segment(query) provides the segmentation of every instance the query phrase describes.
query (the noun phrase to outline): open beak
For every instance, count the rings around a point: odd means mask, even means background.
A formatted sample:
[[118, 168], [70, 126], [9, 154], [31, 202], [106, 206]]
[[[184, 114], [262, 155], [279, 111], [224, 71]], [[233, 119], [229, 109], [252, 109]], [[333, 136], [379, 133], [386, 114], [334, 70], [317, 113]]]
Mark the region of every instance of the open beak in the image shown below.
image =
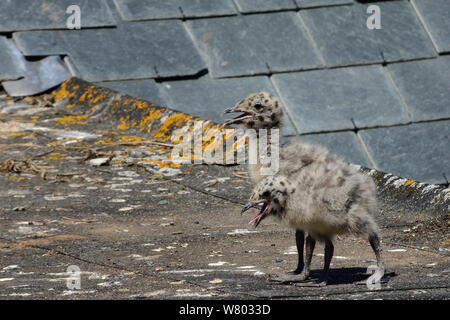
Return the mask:
[[243, 207], [241, 211], [241, 215], [242, 214], [247, 211], [251, 208], [255, 207], [261, 204], [262, 202], [263, 201], [258, 202], [254, 202], [248, 201]]
[[236, 105], [223, 111], [222, 116], [228, 113], [234, 113], [241, 112], [241, 114], [234, 118], [228, 119], [226, 119], [225, 125], [229, 125], [233, 123], [238, 122], [245, 119], [249, 118], [253, 118], [253, 113], [245, 111], [239, 110]]
[[249, 224], [254, 224], [255, 228], [257, 227], [262, 220], [266, 217], [266, 213], [269, 207], [270, 203], [264, 200], [261, 201], [253, 203], [249, 202], [245, 205], [244, 206], [241, 211], [241, 214], [253, 207], [255, 207], [262, 203], [262, 206], [257, 216], [250, 221]]

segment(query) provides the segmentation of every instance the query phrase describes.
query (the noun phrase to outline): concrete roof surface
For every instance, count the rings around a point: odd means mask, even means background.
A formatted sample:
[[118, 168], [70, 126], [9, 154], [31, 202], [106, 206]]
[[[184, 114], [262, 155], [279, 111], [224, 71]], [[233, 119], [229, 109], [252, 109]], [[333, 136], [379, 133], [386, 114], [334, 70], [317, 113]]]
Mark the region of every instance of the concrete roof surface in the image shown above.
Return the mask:
[[[196, 118], [73, 78], [62, 84], [51, 93], [22, 99], [0, 94], [0, 279], [0, 299], [322, 299], [447, 299], [450, 286], [450, 247], [448, 214], [450, 207], [450, 189], [440, 185], [431, 185], [366, 168], [358, 168], [373, 178], [378, 187], [379, 209], [374, 216], [381, 228], [383, 255], [387, 268], [386, 276], [378, 291], [364, 285], [368, 267], [374, 264], [374, 256], [367, 241], [350, 236], [338, 237], [335, 242], [335, 255], [331, 267], [329, 287], [321, 288], [301, 288], [294, 285], [280, 285], [269, 282], [268, 275], [293, 270], [297, 259], [293, 232], [267, 218], [256, 230], [247, 224], [255, 212], [239, 215], [252, 187], [245, 165], [182, 165], [169, 161], [172, 149], [178, 138], [176, 130], [184, 130]], [[312, 265], [313, 277], [317, 278], [323, 262], [322, 245], [318, 243]], [[71, 290], [66, 284], [74, 266], [80, 270], [80, 290]], [[221, 126], [205, 123], [205, 137]], [[350, 153], [354, 146], [347, 146]]]
[[[13, 98], [0, 90], [0, 299], [448, 299], [450, 290], [450, 138], [450, 0], [404, 0], [382, 1], [326, 0], [22, 0], [0, 2], [0, 82], [27, 78], [26, 64], [38, 69], [42, 60], [62, 57], [65, 66], [74, 77], [51, 90], [33, 97]], [[247, 224], [256, 212], [238, 215], [252, 188], [246, 165], [182, 165], [169, 160], [172, 150], [179, 141], [178, 130], [185, 133], [195, 120], [205, 120], [201, 131], [208, 137], [220, 130], [221, 112], [253, 91], [266, 90], [281, 98], [287, 116], [283, 134], [287, 140], [297, 137], [322, 144], [372, 177], [377, 186], [379, 209], [374, 217], [380, 226], [386, 275], [377, 291], [363, 285], [375, 257], [367, 241], [350, 236], [336, 237], [328, 287], [312, 288], [274, 284], [267, 280], [270, 274], [294, 270], [297, 260], [293, 232], [267, 218], [256, 230]], [[67, 29], [67, 8], [76, 3], [80, 8], [81, 30]], [[370, 30], [366, 25], [369, 5], [378, 5], [381, 13], [381, 29]], [[323, 264], [323, 244], [318, 244], [313, 258], [312, 277], [318, 278]], [[73, 265], [81, 271], [80, 290], [70, 290], [67, 280]]]
[[[330, 148], [348, 161], [422, 182], [448, 185], [450, 173], [450, 87], [450, 15], [450, 2], [446, 0], [419, 0], [371, 1], [341, 0], [188, 0], [108, 0], [74, 1], [20, 0], [0, 3], [0, 80], [16, 79], [24, 75], [19, 64], [10, 52], [15, 45], [27, 59], [38, 59], [52, 55], [61, 55], [72, 74], [86, 80], [196, 116], [221, 122], [220, 112], [251, 92], [265, 90], [280, 97], [288, 114], [284, 135], [303, 135]], [[76, 3], [80, 6], [81, 30], [68, 30], [66, 24], [70, 14], [66, 13], [67, 6]], [[380, 7], [381, 29], [369, 29], [366, 24], [371, 14], [366, 11], [371, 4]]]

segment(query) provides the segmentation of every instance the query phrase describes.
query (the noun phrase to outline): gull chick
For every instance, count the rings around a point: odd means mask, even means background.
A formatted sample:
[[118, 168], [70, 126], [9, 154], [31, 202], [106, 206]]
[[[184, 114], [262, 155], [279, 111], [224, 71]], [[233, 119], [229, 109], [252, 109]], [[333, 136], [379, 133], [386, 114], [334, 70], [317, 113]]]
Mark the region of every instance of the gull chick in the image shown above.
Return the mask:
[[367, 238], [377, 258], [377, 269], [374, 278], [380, 279], [384, 274], [385, 268], [382, 260], [378, 228], [372, 216], [376, 209], [375, 186], [371, 179], [355, 170], [348, 168], [338, 161], [327, 165], [319, 163], [313, 165], [315, 170], [313, 176], [308, 172], [302, 172], [290, 177], [279, 175], [266, 177], [259, 182], [254, 189], [249, 201], [242, 210], [243, 212], [254, 206], [262, 205], [258, 215], [250, 221], [257, 227], [263, 219], [269, 216], [273, 216], [285, 225], [294, 229], [307, 231], [306, 245], [305, 266], [300, 274], [277, 276], [271, 280], [281, 282], [293, 282], [304, 281], [309, 277], [311, 261], [316, 240], [325, 242], [324, 267], [322, 275], [318, 282], [304, 284], [322, 286], [327, 284], [329, 267], [334, 252], [333, 239], [335, 235], [352, 234]]

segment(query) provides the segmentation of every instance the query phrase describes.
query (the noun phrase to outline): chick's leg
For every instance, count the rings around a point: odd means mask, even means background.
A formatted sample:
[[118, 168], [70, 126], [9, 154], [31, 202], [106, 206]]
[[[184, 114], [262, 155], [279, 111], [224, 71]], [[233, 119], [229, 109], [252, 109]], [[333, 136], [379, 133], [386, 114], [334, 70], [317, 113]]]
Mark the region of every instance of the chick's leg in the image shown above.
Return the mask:
[[310, 267], [316, 240], [309, 235], [306, 238], [306, 250], [304, 266], [302, 272], [298, 274], [286, 274], [276, 275], [270, 276], [269, 280], [274, 282], [285, 283], [290, 283], [295, 282], [302, 281], [306, 280], [309, 276], [310, 271]]
[[[326, 240], [325, 245], [324, 264], [324, 268], [321, 276], [318, 281], [299, 283], [295, 283], [296, 286], [309, 287], [319, 287], [327, 285], [328, 278], [329, 268], [332, 258], [334, 252], [334, 248], [333, 244], [331, 240]], [[304, 271], [306, 276], [305, 279], [309, 276], [309, 272], [310, 258], [308, 264], [308, 241], [307, 244], [307, 251], [305, 267]], [[311, 255], [312, 257], [312, 250]]]
[[373, 274], [372, 278], [375, 282], [380, 281], [382, 277], [383, 277], [385, 272], [385, 268], [384, 263], [381, 256], [381, 250], [380, 241], [378, 236], [375, 232], [369, 236], [369, 241], [372, 248], [376, 256], [377, 264], [377, 269], [375, 273]]
[[304, 253], [304, 249], [305, 235], [304, 231], [300, 230], [296, 230], [295, 236], [296, 238], [296, 244], [298, 255], [298, 261], [297, 268], [293, 271], [288, 273], [291, 274], [295, 274], [293, 275], [299, 274], [303, 271], [304, 267], [304, 256], [303, 258]]

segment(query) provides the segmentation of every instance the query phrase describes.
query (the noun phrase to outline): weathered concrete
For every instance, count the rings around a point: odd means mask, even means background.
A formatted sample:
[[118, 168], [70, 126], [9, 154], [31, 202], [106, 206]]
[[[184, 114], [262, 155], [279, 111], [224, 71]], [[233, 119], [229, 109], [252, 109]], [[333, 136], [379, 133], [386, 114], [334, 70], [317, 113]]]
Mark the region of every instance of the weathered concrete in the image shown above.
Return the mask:
[[[296, 262], [293, 233], [268, 220], [255, 230], [247, 225], [251, 215], [239, 215], [241, 206], [248, 196], [250, 185], [245, 166], [189, 165], [178, 166], [163, 160], [176, 140], [172, 130], [185, 126], [193, 118], [147, 102], [102, 89], [72, 78], [52, 93], [25, 101], [42, 105], [29, 106], [26, 102], [3, 99], [0, 103], [0, 161], [2, 165], [0, 175], [0, 298], [5, 299], [162, 299], [231, 299], [375, 299], [447, 299], [450, 287], [449, 224], [448, 220], [449, 190], [441, 186], [431, 186], [365, 169], [379, 185], [380, 209], [376, 217], [381, 226], [388, 282], [381, 285], [381, 290], [373, 291], [355, 283], [366, 278], [365, 271], [373, 262], [373, 254], [367, 242], [351, 237], [337, 238], [330, 285], [325, 288], [301, 288], [290, 285], [273, 285], [266, 280], [267, 274], [292, 270]], [[81, 271], [81, 290], [69, 290], [66, 285], [68, 276], [67, 267], [77, 265]], [[313, 262], [313, 275], [317, 275], [322, 265], [322, 246], [318, 245]], [[94, 166], [90, 159], [107, 158], [103, 166]]]

